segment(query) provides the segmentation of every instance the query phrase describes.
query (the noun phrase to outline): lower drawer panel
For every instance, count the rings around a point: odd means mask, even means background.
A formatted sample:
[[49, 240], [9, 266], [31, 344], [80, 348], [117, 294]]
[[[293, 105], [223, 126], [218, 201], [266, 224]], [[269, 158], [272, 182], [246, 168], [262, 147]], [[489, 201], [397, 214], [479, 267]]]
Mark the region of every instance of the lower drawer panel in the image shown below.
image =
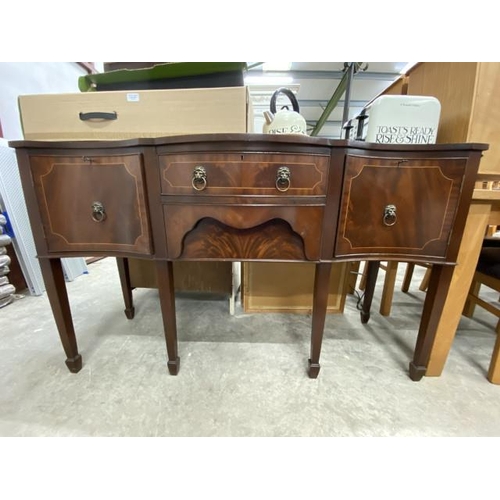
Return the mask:
[[267, 207], [202, 205], [190, 206], [169, 204], [163, 206], [167, 236], [168, 257], [172, 259], [215, 259], [219, 258], [241, 260], [249, 259], [282, 260], [318, 260], [320, 255], [321, 229], [324, 208], [320, 206], [302, 207], [271, 206]]

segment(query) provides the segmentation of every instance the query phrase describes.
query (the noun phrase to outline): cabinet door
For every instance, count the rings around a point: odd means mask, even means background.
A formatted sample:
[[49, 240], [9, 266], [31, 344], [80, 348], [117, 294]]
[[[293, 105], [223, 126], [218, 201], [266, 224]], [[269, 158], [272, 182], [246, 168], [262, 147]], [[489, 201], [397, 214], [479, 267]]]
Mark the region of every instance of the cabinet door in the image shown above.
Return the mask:
[[39, 205], [49, 252], [118, 252], [145, 254], [151, 253], [151, 242], [148, 215], [146, 205], [142, 155], [138, 154], [110, 156], [97, 155], [84, 156], [31, 156], [30, 162], [35, 191]]
[[374, 255], [427, 257], [431, 260], [441, 261], [446, 260], [448, 244], [453, 227], [461, 189], [466, 162], [465, 158], [408, 159], [402, 158], [372, 158], [347, 156], [343, 187], [341, 209], [335, 252], [336, 257]]

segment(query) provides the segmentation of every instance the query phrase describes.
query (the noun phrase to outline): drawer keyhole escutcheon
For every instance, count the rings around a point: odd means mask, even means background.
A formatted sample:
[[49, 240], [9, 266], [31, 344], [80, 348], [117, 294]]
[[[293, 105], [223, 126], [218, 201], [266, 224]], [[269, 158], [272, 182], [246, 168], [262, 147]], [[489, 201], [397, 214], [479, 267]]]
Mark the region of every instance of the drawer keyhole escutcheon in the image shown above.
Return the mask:
[[192, 183], [192, 187], [197, 191], [201, 191], [205, 189], [207, 185], [207, 176], [205, 168], [202, 166], [196, 166], [193, 171]]
[[384, 209], [383, 224], [389, 227], [394, 226], [397, 220], [396, 206], [391, 204], [385, 207]]
[[102, 203], [100, 202], [94, 202], [92, 205], [92, 219], [96, 222], [102, 222], [106, 219], [106, 215], [104, 207]]
[[276, 188], [281, 192], [286, 192], [290, 187], [291, 183], [290, 179], [291, 175], [290, 169], [285, 166], [278, 168], [276, 179]]

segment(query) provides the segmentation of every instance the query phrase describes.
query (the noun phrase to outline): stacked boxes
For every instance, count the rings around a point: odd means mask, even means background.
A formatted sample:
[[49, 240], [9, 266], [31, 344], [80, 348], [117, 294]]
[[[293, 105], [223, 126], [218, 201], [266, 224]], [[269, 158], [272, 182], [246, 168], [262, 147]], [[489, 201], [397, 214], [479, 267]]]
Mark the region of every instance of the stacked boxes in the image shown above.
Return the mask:
[[8, 282], [9, 265], [11, 261], [9, 255], [8, 257], [6, 248], [11, 242], [11, 238], [6, 234], [5, 229], [7, 222], [5, 216], [0, 214], [0, 309], [12, 302], [15, 291], [15, 287]]

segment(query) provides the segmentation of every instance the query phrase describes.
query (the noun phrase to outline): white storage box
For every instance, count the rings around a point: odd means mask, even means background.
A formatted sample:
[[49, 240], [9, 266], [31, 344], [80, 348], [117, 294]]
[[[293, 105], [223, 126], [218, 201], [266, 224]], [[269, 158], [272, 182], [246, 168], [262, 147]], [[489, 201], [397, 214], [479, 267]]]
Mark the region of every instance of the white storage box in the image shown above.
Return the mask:
[[388, 95], [377, 97], [364, 111], [368, 117], [364, 118], [361, 137], [357, 137], [367, 142], [386, 144], [432, 144], [436, 143], [441, 107], [440, 102], [435, 97], [425, 96], [410, 96]]

